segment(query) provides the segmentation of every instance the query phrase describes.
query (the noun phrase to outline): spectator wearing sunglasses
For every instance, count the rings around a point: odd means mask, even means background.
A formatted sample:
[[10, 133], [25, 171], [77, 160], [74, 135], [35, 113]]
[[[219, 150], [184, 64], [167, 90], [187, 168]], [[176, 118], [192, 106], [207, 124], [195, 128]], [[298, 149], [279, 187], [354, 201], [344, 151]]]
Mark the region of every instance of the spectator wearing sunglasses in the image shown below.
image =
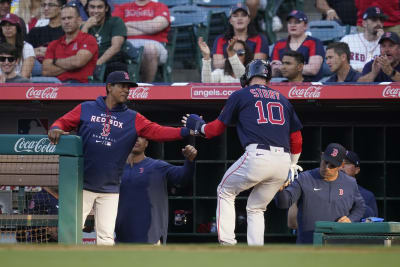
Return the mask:
[[19, 62], [20, 58], [18, 56], [17, 49], [13, 46], [12, 45], [5, 42], [4, 43], [0, 43], [0, 67], [2, 74], [0, 74], [0, 83], [25, 83], [30, 82], [30, 80], [21, 76], [16, 73], [17, 66]]
[[343, 167], [346, 154], [346, 150], [342, 145], [335, 143], [330, 143], [321, 157], [320, 167], [300, 173], [298, 177], [290, 185], [287, 183], [283, 185], [276, 197], [277, 206], [282, 209], [287, 209], [297, 202], [298, 210], [297, 218], [298, 228], [297, 243], [313, 243], [313, 234], [316, 221], [328, 221], [345, 223], [358, 222], [363, 217], [365, 209], [365, 204], [363, 199], [360, 194], [356, 180], [339, 170]]
[[224, 65], [224, 69], [216, 69], [212, 72], [211, 63], [210, 50], [206, 43], [203, 40], [201, 36], [198, 41], [198, 44], [203, 57], [202, 64], [202, 83], [238, 83], [241, 77], [245, 72], [245, 67], [253, 58], [253, 54], [251, 50], [244, 41], [240, 40], [236, 37], [233, 37], [228, 43], [227, 50], [228, 60], [225, 61]]

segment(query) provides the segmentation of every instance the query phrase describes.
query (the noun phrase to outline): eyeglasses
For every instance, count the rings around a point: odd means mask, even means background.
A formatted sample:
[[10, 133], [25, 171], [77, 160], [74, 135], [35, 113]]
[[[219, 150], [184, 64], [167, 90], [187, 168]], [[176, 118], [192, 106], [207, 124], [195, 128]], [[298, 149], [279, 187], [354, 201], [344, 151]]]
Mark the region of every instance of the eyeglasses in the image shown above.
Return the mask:
[[47, 7], [51, 8], [55, 7], [59, 7], [59, 5], [54, 3], [43, 3], [42, 5], [41, 3], [41, 8], [46, 8]]
[[12, 56], [9, 57], [5, 56], [0, 56], [0, 62], [5, 62], [7, 59], [9, 63], [13, 63], [16, 59], [16, 57]]
[[239, 50], [237, 50], [236, 53], [238, 56], [242, 56], [245, 55], [245, 50], [241, 49]]

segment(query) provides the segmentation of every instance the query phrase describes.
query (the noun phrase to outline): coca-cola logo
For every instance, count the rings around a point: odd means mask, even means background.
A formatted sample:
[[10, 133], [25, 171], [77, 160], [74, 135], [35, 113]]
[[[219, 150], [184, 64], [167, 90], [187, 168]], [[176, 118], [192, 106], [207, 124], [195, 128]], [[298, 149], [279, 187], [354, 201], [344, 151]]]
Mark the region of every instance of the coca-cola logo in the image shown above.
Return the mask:
[[43, 89], [31, 87], [31, 88], [28, 89], [26, 93], [26, 98], [29, 99], [56, 99], [58, 94], [58, 89], [60, 88], [55, 87], [51, 87], [43, 88]]
[[291, 88], [288, 95], [291, 98], [319, 98], [321, 94], [321, 92], [320, 92], [322, 88], [321, 86], [311, 86], [307, 88], [298, 88], [295, 86]]
[[51, 141], [47, 138], [43, 138], [39, 140], [28, 140], [23, 137], [17, 140], [14, 146], [14, 151], [18, 153], [19, 152], [43, 153], [54, 153], [56, 148], [57, 147], [49, 142]]
[[399, 98], [400, 96], [400, 88], [393, 88], [390, 86], [388, 86], [384, 88], [383, 93], [383, 97], [390, 97]]
[[149, 92], [150, 88], [148, 87], [137, 87], [129, 90], [128, 100], [129, 99], [147, 99], [148, 97]]

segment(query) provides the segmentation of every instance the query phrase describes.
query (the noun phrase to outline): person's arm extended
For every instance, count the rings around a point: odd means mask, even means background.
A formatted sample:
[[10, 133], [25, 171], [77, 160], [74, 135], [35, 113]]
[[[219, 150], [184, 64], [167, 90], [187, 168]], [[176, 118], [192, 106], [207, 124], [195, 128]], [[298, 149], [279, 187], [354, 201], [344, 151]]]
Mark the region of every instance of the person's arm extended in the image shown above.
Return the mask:
[[51, 77], [55, 77], [65, 72], [66, 70], [60, 67], [53, 64], [53, 59], [46, 59], [43, 61], [42, 70], [42, 75], [45, 76]]
[[318, 74], [319, 71], [323, 62], [323, 60], [322, 56], [318, 55], [314, 55], [309, 58], [309, 60], [308, 64], [305, 64], [303, 70], [303, 75], [313, 76]]
[[183, 166], [176, 166], [170, 165], [170, 167], [167, 173], [167, 179], [174, 184], [180, 184], [185, 182], [192, 178], [193, 178], [195, 171], [195, 166], [194, 162], [195, 158], [197, 155], [197, 151], [194, 147], [190, 145], [186, 145], [186, 147], [182, 149], [182, 152], [186, 159]]
[[125, 37], [121, 36], [114, 36], [111, 41], [111, 45], [98, 60], [96, 65], [100, 65], [106, 62], [110, 59], [121, 50], [121, 48], [125, 40]]
[[76, 55], [66, 58], [60, 59], [56, 59], [54, 63], [55, 63], [55, 65], [63, 69], [68, 70], [74, 70], [80, 68], [84, 66], [90, 61], [93, 56], [93, 55], [90, 51], [85, 49], [80, 49]]
[[302, 190], [299, 182], [296, 178], [290, 185], [281, 191], [277, 192], [276, 203], [278, 208], [283, 209], [287, 209], [297, 202], [300, 197], [302, 193]]
[[213, 65], [214, 69], [222, 69], [224, 68], [225, 60], [227, 59], [225, 59], [223, 54], [213, 54]]
[[127, 22], [124, 24], [127, 26], [128, 30], [128, 35], [129, 33], [129, 28], [133, 28], [139, 30], [139, 31], [149, 35], [157, 33], [163, 30], [168, 27], [169, 23], [167, 19], [162, 16], [158, 16], [150, 20], [141, 21]]
[[318, 10], [319, 11], [327, 16], [327, 20], [332, 20], [336, 19], [338, 20], [339, 18], [335, 10], [330, 7], [326, 0], [316, 0], [316, 4], [315, 5]]
[[235, 54], [227, 59], [229, 60], [229, 61], [232, 67], [233, 72], [236, 78], [240, 78], [245, 72], [245, 67], [240, 60], [236, 54]]
[[162, 142], [165, 141], [170, 141], [179, 140], [189, 135], [189, 129], [185, 128], [186, 127], [180, 128], [162, 126], [154, 122], [150, 121], [141, 114], [137, 113], [136, 115], [135, 124], [138, 135], [154, 141]]

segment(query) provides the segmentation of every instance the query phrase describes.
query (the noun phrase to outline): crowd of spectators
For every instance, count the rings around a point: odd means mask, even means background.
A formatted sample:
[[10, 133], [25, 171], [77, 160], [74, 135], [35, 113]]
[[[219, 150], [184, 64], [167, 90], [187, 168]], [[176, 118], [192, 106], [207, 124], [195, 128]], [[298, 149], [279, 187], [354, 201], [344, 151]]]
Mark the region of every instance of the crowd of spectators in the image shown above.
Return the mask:
[[[159, 67], [167, 62], [168, 56], [167, 43], [172, 21], [168, 7], [162, 1], [140, 0], [124, 1], [102, 0], [35, 0], [19, 1], [17, 9], [11, 10], [13, 0], [0, 0], [0, 43], [6, 42], [16, 47], [15, 74], [29, 80], [32, 76], [42, 76], [42, 81], [57, 82], [73, 82], [86, 83], [90, 81], [90, 77], [99, 77], [103, 81], [107, 74], [116, 70], [129, 71], [124, 48], [129, 47], [143, 48], [142, 59], [140, 66], [140, 82], [154, 82]], [[238, 82], [248, 62], [253, 59], [261, 59], [270, 60], [273, 68], [273, 77], [279, 80], [311, 82], [318, 81], [341, 82], [368, 82], [399, 81], [398, 73], [400, 58], [397, 52], [400, 48], [400, 20], [397, 16], [400, 7], [397, 1], [356, 0], [352, 1], [316, 0], [315, 5], [322, 15], [323, 19], [336, 20], [343, 24], [357, 26], [359, 32], [344, 36], [340, 41], [348, 45], [350, 53], [343, 52], [343, 44], [333, 45], [331, 55], [325, 55], [327, 44], [312, 36], [308, 30], [309, 17], [301, 10], [292, 10], [287, 17], [287, 37], [271, 44], [263, 33], [257, 31], [255, 25], [255, 13], [266, 12], [267, 1], [247, 0], [232, 6], [228, 15], [227, 30], [216, 37], [211, 48], [200, 37], [198, 41], [198, 47], [203, 59], [201, 69], [201, 82]], [[345, 65], [345, 70], [337, 72], [338, 65]], [[349, 74], [352, 78], [344, 77], [342, 72]], [[297, 52], [303, 56], [296, 55], [291, 52]], [[4, 75], [0, 69], [0, 77]], [[350, 67], [346, 65], [349, 59]]]

